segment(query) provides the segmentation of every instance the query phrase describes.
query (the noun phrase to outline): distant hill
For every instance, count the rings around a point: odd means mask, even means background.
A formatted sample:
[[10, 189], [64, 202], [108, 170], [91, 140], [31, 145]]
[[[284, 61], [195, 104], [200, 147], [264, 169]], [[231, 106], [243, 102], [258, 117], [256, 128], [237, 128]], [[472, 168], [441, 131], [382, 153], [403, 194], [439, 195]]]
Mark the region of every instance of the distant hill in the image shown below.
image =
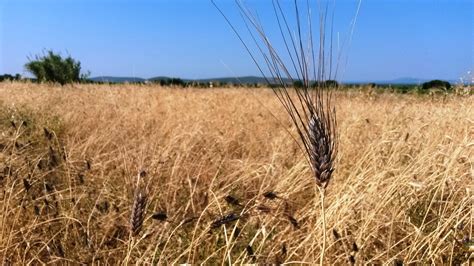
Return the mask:
[[429, 81], [429, 80], [415, 78], [409, 77], [402, 77], [404, 78], [400, 78], [387, 81], [382, 81], [376, 82], [374, 83], [387, 84], [420, 84]]
[[107, 82], [116, 83], [135, 82], [143, 82], [147, 80], [139, 77], [124, 77], [106, 76], [98, 76], [100, 77], [96, 77], [90, 78], [88, 79], [97, 82]]
[[[264, 77], [252, 76], [243, 76], [241, 77], [224, 77], [218, 78], [196, 79], [181, 79], [185, 82], [197, 82], [204, 83], [213, 82], [228, 83], [241, 84], [239, 83], [246, 84], [252, 84], [257, 83], [262, 84], [267, 82]], [[164, 76], [158, 76], [160, 77], [155, 77], [148, 79], [149, 81], [162, 80], [168, 80], [172, 78]], [[289, 82], [289, 79], [283, 79], [287, 82]]]
[[[203, 83], [212, 82], [231, 83], [238, 84], [242, 83], [243, 84], [266, 83], [266, 81], [263, 77], [253, 76], [244, 76], [242, 77], [226, 77], [218, 78], [196, 79], [181, 79], [185, 82], [198, 82]], [[122, 83], [127, 82], [140, 82], [151, 81], [166, 80], [170, 80], [175, 77], [158, 76], [146, 79], [138, 77], [128, 77], [106, 76], [99, 76], [95, 77], [89, 78], [89, 80], [100, 82]], [[283, 79], [287, 82], [290, 81], [287, 79]]]
[[[196, 80], [199, 82], [217, 82], [228, 83], [241, 84], [239, 83], [246, 84], [256, 84], [254, 83], [261, 84], [266, 84], [267, 82], [266, 78], [255, 76], [245, 76], [241, 77], [228, 77], [218, 78], [208, 79]], [[284, 79], [285, 82], [290, 83], [289, 79]], [[272, 81], [270, 77], [269, 79], [271, 81]]]

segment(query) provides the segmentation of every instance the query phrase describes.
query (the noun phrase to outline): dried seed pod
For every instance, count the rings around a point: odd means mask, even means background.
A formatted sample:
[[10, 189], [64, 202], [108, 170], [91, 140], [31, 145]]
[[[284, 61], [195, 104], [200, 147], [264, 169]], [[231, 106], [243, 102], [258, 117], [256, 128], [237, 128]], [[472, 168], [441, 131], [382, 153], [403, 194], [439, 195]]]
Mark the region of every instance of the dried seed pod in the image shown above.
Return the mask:
[[95, 207], [102, 213], [107, 213], [109, 210], [110, 205], [108, 201], [106, 201], [106, 200], [102, 202], [97, 204], [96, 205]]
[[186, 218], [182, 223], [183, 225], [186, 224], [190, 223], [199, 218], [200, 217], [195, 216], [195, 217]]
[[354, 265], [356, 261], [355, 262], [355, 257], [352, 255], [349, 256], [349, 261], [351, 265]]
[[233, 233], [233, 237], [236, 238], [239, 236], [240, 236], [241, 231], [240, 228], [236, 227], [235, 228]]
[[396, 266], [403, 266], [404, 265], [403, 260], [399, 259], [395, 259], [393, 262], [393, 265]]
[[160, 221], [165, 221], [168, 217], [166, 213], [164, 212], [157, 212], [152, 215], [152, 219], [154, 219]]
[[54, 188], [52, 184], [48, 182], [44, 182], [44, 187], [47, 193], [52, 193], [54, 190]]
[[287, 248], [285, 243], [283, 243], [281, 247], [281, 255], [283, 258], [286, 257], [287, 253]]
[[49, 147], [49, 164], [50, 168], [53, 168], [59, 165], [59, 160], [57, 155], [54, 149], [50, 146]]
[[54, 136], [52, 132], [50, 132], [46, 127], [43, 129], [45, 137], [49, 140], [52, 140], [53, 136]]
[[354, 241], [352, 244], [352, 249], [354, 252], [358, 252], [359, 250], [359, 249], [356, 243]]
[[248, 257], [249, 256], [254, 256], [254, 252], [252, 247], [249, 245], [247, 245], [246, 249]]
[[251, 245], [247, 245], [246, 249], [247, 255], [247, 256], [251, 258], [254, 263], [255, 261], [255, 254], [253, 249]]
[[225, 200], [228, 204], [238, 206], [243, 206], [238, 202], [240, 201], [236, 198], [230, 195], [225, 196]]
[[265, 213], [269, 213], [273, 210], [269, 207], [264, 205], [260, 205], [256, 207], [258, 211]]
[[84, 184], [84, 174], [82, 173], [78, 173], [78, 180], [80, 184]]
[[286, 215], [291, 224], [293, 225], [295, 229], [299, 229], [300, 227], [297, 220], [294, 217], [290, 215]]
[[278, 197], [275, 192], [271, 191], [268, 191], [264, 193], [263, 196], [268, 199], [273, 200], [277, 198], [278, 198]]
[[337, 241], [339, 240], [341, 236], [340, 235], [336, 229], [334, 227], [332, 231], [334, 238], [334, 240]]
[[212, 222], [211, 227], [213, 229], [220, 227], [222, 225], [224, 225], [240, 219], [240, 216], [234, 213], [230, 213], [230, 214], [224, 216], [217, 219]]
[[26, 191], [30, 191], [29, 190], [32, 186], [29, 181], [25, 178], [23, 180], [23, 184]]

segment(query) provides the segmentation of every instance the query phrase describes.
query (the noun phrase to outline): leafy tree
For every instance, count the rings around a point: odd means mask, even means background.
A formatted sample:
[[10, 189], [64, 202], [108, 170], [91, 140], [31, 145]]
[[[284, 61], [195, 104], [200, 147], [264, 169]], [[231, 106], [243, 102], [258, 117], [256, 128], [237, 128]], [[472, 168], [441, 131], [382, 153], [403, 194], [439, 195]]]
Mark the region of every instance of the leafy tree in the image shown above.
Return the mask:
[[8, 80], [12, 81], [16, 81], [21, 80], [21, 75], [17, 73], [18, 74], [13, 75], [9, 74], [0, 75], [0, 81]]
[[172, 78], [170, 81], [170, 85], [183, 86], [185, 85], [184, 81], [182, 79], [178, 78]]
[[324, 87], [335, 88], [333, 87], [338, 87], [339, 85], [339, 83], [335, 80], [327, 80], [325, 81], [324, 82]]
[[64, 58], [59, 54], [57, 54], [50, 50], [41, 56], [35, 56], [34, 60], [30, 59], [25, 65], [26, 70], [33, 74], [39, 82], [57, 82], [63, 85], [68, 83], [79, 82], [85, 80], [88, 76], [88, 74], [81, 74], [81, 63], [70, 56]]
[[449, 82], [440, 80], [431, 80], [431, 81], [423, 83], [422, 85], [422, 89], [425, 90], [431, 89], [434, 88], [450, 90], [452, 86], [451, 85]]
[[367, 83], [368, 87], [372, 88], [376, 88], [377, 86], [377, 84], [375, 83], [368, 83], [368, 85]]
[[324, 80], [326, 81], [316, 82], [315, 82], [311, 84], [311, 88], [316, 88], [320, 87], [329, 88], [334, 88], [339, 87], [339, 83], [335, 80]]
[[162, 86], [179, 86], [184, 87], [188, 84], [186, 82], [179, 78], [163, 78], [159, 79], [156, 79], [151, 82], [155, 83], [159, 83], [161, 87]]
[[296, 88], [303, 88], [304, 85], [302, 81], [300, 80], [295, 80], [293, 83], [293, 87]]

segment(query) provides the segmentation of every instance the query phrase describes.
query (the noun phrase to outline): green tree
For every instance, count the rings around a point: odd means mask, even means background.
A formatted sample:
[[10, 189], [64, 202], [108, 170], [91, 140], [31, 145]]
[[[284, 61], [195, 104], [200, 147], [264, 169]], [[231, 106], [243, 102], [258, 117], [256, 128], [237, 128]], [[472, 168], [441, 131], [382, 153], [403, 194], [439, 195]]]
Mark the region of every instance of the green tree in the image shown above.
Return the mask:
[[323, 81], [320, 81], [314, 82], [309, 86], [312, 88], [321, 88], [319, 87], [328, 88], [335, 88], [339, 87], [339, 83], [335, 80], [327, 80]]
[[431, 81], [423, 83], [422, 85], [422, 89], [425, 90], [431, 89], [434, 88], [441, 89], [450, 90], [452, 86], [451, 85], [449, 82], [440, 80], [431, 80]]
[[40, 56], [36, 55], [34, 59], [29, 59], [29, 62], [25, 64], [26, 70], [33, 74], [39, 82], [57, 82], [63, 85], [68, 83], [79, 82], [85, 80], [88, 76], [88, 74], [81, 74], [81, 63], [70, 56], [63, 58], [60, 54], [56, 54], [51, 50]]
[[295, 80], [293, 83], [293, 87], [296, 88], [303, 88], [304, 86], [303, 82], [300, 80]]
[[338, 87], [339, 85], [339, 83], [335, 80], [328, 80], [324, 81], [324, 87], [333, 88]]
[[13, 75], [9, 74], [0, 75], [0, 81], [4, 81], [6, 80], [13, 81], [17, 81], [21, 80], [21, 75], [17, 73], [18, 74]]

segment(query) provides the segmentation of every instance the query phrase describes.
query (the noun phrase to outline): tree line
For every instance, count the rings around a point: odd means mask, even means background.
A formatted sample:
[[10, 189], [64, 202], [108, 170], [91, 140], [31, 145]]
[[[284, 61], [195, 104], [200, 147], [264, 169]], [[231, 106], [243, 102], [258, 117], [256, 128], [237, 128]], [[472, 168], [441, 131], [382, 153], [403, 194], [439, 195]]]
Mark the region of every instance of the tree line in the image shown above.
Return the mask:
[[[69, 55], [65, 57], [58, 53], [49, 50], [32, 58], [28, 58], [28, 62], [24, 65], [25, 69], [35, 77], [34, 81], [40, 83], [45, 82], [58, 83], [62, 85], [73, 83], [109, 83], [101, 81], [93, 81], [89, 79], [90, 72], [83, 73], [80, 61], [73, 58]], [[268, 86], [268, 84], [252, 83], [240, 84], [221, 82], [208, 82], [186, 81], [179, 78], [164, 78], [160, 79], [135, 82], [133, 83], [151, 83], [158, 84], [162, 86], [195, 87], [207, 88], [205, 87], [224, 87], [228, 86], [247, 87], [261, 87]], [[431, 89], [436, 89], [451, 90], [452, 86], [449, 82], [441, 80], [432, 80], [422, 84], [421, 87], [405, 85], [394, 85], [393, 87], [403, 92], [414, 88], [418, 88], [424, 91]], [[327, 80], [322, 82], [314, 82], [308, 85], [311, 88], [319, 87], [334, 88], [345, 86], [340, 84], [334, 80]], [[9, 80], [14, 81], [23, 80], [20, 74], [11, 75], [9, 74], [0, 75], [0, 81]], [[296, 88], [302, 88], [306, 86], [301, 80], [297, 80], [287, 85]], [[374, 87], [383, 87], [387, 85], [378, 85], [370, 82], [369, 86]], [[273, 87], [278, 85], [269, 85]]]

